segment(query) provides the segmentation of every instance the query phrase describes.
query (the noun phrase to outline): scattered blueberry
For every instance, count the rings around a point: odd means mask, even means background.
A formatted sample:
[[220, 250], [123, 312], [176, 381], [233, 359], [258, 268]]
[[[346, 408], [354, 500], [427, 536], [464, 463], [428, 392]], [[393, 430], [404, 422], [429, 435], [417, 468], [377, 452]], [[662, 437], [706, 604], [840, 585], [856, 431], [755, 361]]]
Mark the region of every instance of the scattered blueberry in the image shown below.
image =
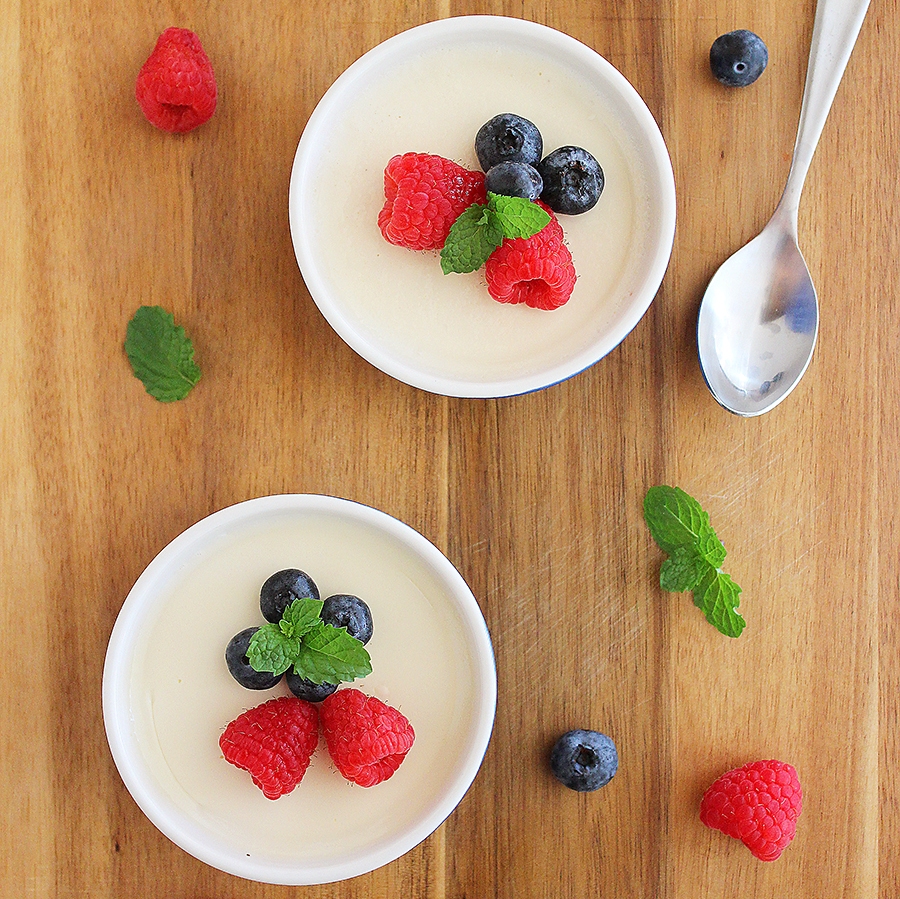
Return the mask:
[[350, 635], [359, 640], [364, 644], [368, 642], [373, 632], [373, 623], [371, 613], [366, 603], [357, 596], [346, 594], [338, 594], [328, 597], [324, 602], [320, 616], [323, 622], [338, 627], [344, 627]]
[[540, 131], [532, 122], [512, 113], [504, 113], [494, 117], [482, 126], [477, 133], [475, 140], [475, 151], [482, 169], [487, 172], [495, 165], [502, 162], [521, 162], [534, 166], [540, 160], [543, 150], [543, 143]]
[[768, 64], [768, 53], [766, 45], [760, 37], [749, 30], [741, 29], [721, 35], [713, 43], [710, 49], [710, 65], [713, 75], [723, 84], [733, 87], [742, 87], [750, 85], [758, 79]]
[[246, 654], [252, 636], [259, 628], [254, 626], [243, 630], [234, 636], [229, 642], [225, 651], [225, 660], [230, 673], [238, 683], [249, 689], [262, 690], [273, 688], [281, 679], [281, 675], [275, 675], [270, 672], [260, 672], [252, 668]]
[[538, 164], [537, 168], [543, 179], [544, 186], [541, 198], [554, 212], [571, 215], [586, 212], [596, 204], [603, 190], [605, 182], [603, 171], [596, 159], [587, 151], [579, 147], [564, 146], [550, 153]]
[[580, 792], [594, 791], [607, 784], [616, 773], [618, 766], [618, 758], [615, 745], [609, 737], [594, 731], [578, 729], [567, 732], [559, 738], [552, 751], [550, 758], [551, 769], [558, 780], [566, 786]]
[[318, 600], [320, 596], [319, 591], [315, 583], [305, 572], [295, 569], [286, 569], [277, 572], [269, 577], [262, 586], [260, 594], [260, 606], [262, 614], [268, 622], [276, 623], [280, 620], [286, 608], [296, 599], [311, 598]]
[[533, 166], [519, 162], [501, 162], [491, 167], [487, 172], [485, 179], [485, 187], [487, 191], [505, 196], [518, 197], [535, 200], [540, 196], [543, 188], [543, 182], [540, 174]]
[[293, 669], [289, 669], [285, 676], [287, 685], [294, 696], [309, 702], [320, 702], [337, 690], [337, 684], [327, 683], [317, 684], [294, 673]]

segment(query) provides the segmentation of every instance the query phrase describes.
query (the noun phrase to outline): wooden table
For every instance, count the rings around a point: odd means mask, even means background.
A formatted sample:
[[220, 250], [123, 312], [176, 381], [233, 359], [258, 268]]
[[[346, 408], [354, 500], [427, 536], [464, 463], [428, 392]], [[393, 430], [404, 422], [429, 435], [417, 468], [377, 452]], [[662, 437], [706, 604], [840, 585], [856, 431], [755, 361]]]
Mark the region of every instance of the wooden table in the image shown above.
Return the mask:
[[[395, 2], [146, 3], [100, 0], [86, 5], [5, 0], [0, 18], [2, 84], [0, 302], [0, 580], [4, 644], [0, 672], [0, 896], [425, 897], [432, 899], [619, 896], [663, 899], [895, 897], [900, 889], [897, 837], [900, 667], [897, 662], [898, 325], [900, 36], [897, 0], [874, 0], [812, 166], [801, 209], [800, 240], [820, 295], [823, 318], [814, 363], [793, 395], [763, 418], [741, 419], [720, 410], [702, 383], [693, 332], [702, 289], [718, 264], [764, 224], [787, 178], [815, 6], [813, 0], [597, 0], [593, 3]], [[106, 744], [99, 695], [105, 647], [120, 605], [140, 572], [170, 539], [207, 514], [246, 498], [281, 492], [333, 493], [378, 507], [417, 528], [447, 553], [479, 598], [495, 644], [500, 690], [495, 730], [482, 770], [461, 805], [432, 837], [392, 865], [340, 885], [291, 889], [251, 884], [209, 868], [167, 841], [141, 813], [118, 777]], [[536, 394], [489, 401], [442, 398], [399, 383], [364, 362], [335, 335], [310, 299], [294, 260], [287, 217], [288, 174], [301, 129], [326, 88], [358, 55], [410, 25], [462, 13], [504, 13], [542, 21], [587, 42], [620, 69], [645, 98], [669, 144], [678, 189], [678, 227], [669, 271], [651, 309], [619, 348], [578, 377]], [[677, 484], [701, 500], [730, 553], [726, 567], [740, 584], [747, 630], [737, 641], [716, 634], [685, 595], [663, 594], [656, 583], [661, 557], [641, 519], [643, 493], [657, 483]], [[725, 769], [765, 756], [783, 758], [798, 768], [806, 794], [797, 838], [778, 862], [765, 864], [697, 819], [703, 789]], [[163, 29], [176, 23], [198, 32], [216, 67], [221, 103], [212, 122], [178, 139], [149, 127], [133, 99], [135, 75]], [[140, 304], [165, 305], [193, 336], [204, 377], [186, 401], [165, 406], [149, 398], [131, 372], [122, 348], [126, 323]], [[601, 793], [567, 792], [548, 775], [547, 751], [561, 731], [581, 725], [606, 731], [620, 747], [621, 772]], [[753, 89], [727, 92], [710, 78], [705, 56], [714, 37], [739, 26], [754, 29], [769, 43], [770, 67]]]

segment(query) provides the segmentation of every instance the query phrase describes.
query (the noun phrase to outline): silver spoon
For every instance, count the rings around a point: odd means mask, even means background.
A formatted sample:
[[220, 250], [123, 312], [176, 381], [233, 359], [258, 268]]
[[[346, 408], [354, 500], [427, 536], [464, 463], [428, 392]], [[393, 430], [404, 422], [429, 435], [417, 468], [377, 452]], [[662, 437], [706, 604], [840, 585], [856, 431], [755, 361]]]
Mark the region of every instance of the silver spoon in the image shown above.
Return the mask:
[[723, 263], [708, 285], [700, 307], [697, 330], [700, 366], [707, 384], [715, 399], [725, 408], [741, 416], [756, 416], [774, 407], [789, 394], [809, 366], [818, 330], [818, 307], [815, 287], [798, 245], [798, 211], [801, 192], [818, 140], [871, 0], [818, 0], [798, 131], [788, 181], [774, 214], [761, 233]]

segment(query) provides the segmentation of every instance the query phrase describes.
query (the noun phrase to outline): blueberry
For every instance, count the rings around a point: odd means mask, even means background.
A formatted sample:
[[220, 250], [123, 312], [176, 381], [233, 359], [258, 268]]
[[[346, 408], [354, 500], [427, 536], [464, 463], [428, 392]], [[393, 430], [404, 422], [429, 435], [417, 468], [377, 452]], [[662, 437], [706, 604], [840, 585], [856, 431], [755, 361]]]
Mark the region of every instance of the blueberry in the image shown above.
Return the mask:
[[564, 146], [550, 153], [538, 164], [537, 168], [542, 177], [544, 185], [541, 198], [554, 212], [571, 215], [586, 212], [596, 204], [603, 190], [605, 182], [603, 171], [596, 159], [586, 150], [573, 146]]
[[319, 591], [315, 583], [305, 572], [295, 569], [285, 569], [275, 573], [266, 580], [261, 589], [260, 596], [260, 606], [263, 616], [270, 622], [277, 623], [281, 618], [286, 608], [296, 599], [311, 598], [318, 600], [320, 596]]
[[766, 45], [759, 36], [748, 30], [740, 29], [721, 35], [712, 43], [709, 56], [712, 73], [721, 83], [733, 87], [742, 87], [750, 85], [758, 79], [768, 64], [768, 53]]
[[475, 140], [475, 151], [482, 169], [487, 172], [495, 165], [502, 162], [521, 162], [534, 166], [540, 160], [543, 149], [542, 137], [537, 127], [530, 121], [512, 113], [505, 113], [496, 116], [483, 125], [477, 133]]
[[326, 623], [338, 627], [345, 627], [349, 634], [359, 640], [364, 644], [368, 642], [373, 632], [373, 623], [371, 613], [366, 603], [357, 596], [346, 594], [336, 594], [327, 598], [324, 602], [320, 618]]
[[618, 758], [615, 745], [609, 737], [594, 731], [577, 729], [568, 732], [559, 738], [551, 753], [550, 762], [553, 773], [565, 786], [580, 792], [594, 791], [607, 784], [616, 773], [618, 766]]
[[294, 696], [309, 702], [320, 702], [330, 695], [337, 689], [338, 685], [329, 683], [316, 684], [312, 681], [295, 674], [293, 669], [289, 669], [285, 676], [287, 685]]
[[534, 167], [525, 163], [515, 162], [501, 162], [491, 167], [486, 174], [485, 187], [487, 191], [505, 196], [526, 198], [532, 200], [538, 199], [543, 188], [543, 182], [540, 174]]
[[236, 634], [229, 642], [225, 651], [225, 660], [230, 673], [238, 683], [249, 689], [260, 690], [269, 689], [277, 685], [281, 679], [281, 675], [275, 675], [270, 672], [260, 672], [252, 668], [246, 654], [252, 636], [260, 628], [256, 627], [250, 627]]

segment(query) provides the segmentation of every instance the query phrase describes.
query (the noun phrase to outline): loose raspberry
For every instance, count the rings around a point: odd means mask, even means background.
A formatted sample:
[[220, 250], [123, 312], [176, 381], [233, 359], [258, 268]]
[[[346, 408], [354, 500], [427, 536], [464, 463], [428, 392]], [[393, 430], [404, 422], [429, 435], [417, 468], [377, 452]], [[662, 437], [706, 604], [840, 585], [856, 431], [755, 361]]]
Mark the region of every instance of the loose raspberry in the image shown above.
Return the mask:
[[758, 859], [771, 862], [778, 858], [794, 837], [796, 828], [796, 821], [802, 811], [802, 793], [796, 770], [791, 765], [775, 760], [767, 760], [748, 764], [728, 772], [715, 781], [706, 792], [701, 802], [700, 817], [704, 824], [742, 841]]
[[292, 791], [302, 780], [318, 743], [318, 715], [315, 705], [292, 696], [272, 699], [242, 714], [227, 726], [219, 741], [225, 759], [234, 765], [249, 772], [254, 782], [268, 799], [276, 799]]
[[212, 66], [196, 34], [186, 29], [171, 27], [161, 34], [153, 51], [141, 69], [136, 83], [136, 98], [147, 119], [158, 128], [173, 133], [187, 132], [207, 121], [216, 110], [217, 88]]
[[384, 171], [385, 203], [378, 216], [378, 225], [385, 239], [392, 244], [416, 250], [430, 250], [442, 248], [453, 223], [469, 205], [486, 201], [483, 173], [468, 170], [452, 161], [439, 156], [412, 152], [392, 157]]
[[408, 720], [398, 711], [378, 699], [351, 688], [336, 691], [322, 702], [320, 711], [328, 750], [337, 768], [344, 777], [364, 787], [373, 786], [391, 777], [400, 765], [414, 742], [415, 734]]
[[575, 285], [576, 274], [571, 254], [564, 242], [564, 235], [562, 227], [551, 210], [541, 202], [540, 205], [551, 215], [551, 220], [541, 231], [529, 238], [506, 239], [489, 257], [484, 268], [489, 293], [498, 302], [516, 304], [523, 303], [536, 309], [551, 310], [560, 307], [569, 300]]

